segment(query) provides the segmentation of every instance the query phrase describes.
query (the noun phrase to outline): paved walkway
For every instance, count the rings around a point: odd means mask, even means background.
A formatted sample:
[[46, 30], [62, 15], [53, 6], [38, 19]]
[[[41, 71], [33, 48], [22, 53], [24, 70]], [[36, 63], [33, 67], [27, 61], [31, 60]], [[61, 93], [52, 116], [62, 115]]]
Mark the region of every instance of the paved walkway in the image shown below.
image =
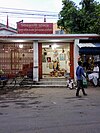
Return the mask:
[[0, 95], [0, 133], [99, 133], [100, 131], [100, 87], [90, 87], [86, 89], [88, 96], [83, 96], [81, 92], [80, 95], [83, 97], [79, 98], [76, 98], [75, 95], [76, 90], [70, 90], [66, 88], [33, 88], [28, 90], [26, 89], [22, 89], [13, 91], [6, 94]]

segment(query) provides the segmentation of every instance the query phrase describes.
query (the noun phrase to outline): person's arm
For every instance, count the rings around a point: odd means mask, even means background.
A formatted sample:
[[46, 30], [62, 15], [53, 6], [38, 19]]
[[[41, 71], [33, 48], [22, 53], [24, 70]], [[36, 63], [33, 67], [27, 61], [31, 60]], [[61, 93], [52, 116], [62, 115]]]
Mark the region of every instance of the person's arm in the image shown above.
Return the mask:
[[78, 69], [77, 67], [76, 72], [76, 76], [78, 76], [77, 68]]
[[85, 76], [83, 68], [81, 70], [82, 75], [86, 78], [86, 74]]

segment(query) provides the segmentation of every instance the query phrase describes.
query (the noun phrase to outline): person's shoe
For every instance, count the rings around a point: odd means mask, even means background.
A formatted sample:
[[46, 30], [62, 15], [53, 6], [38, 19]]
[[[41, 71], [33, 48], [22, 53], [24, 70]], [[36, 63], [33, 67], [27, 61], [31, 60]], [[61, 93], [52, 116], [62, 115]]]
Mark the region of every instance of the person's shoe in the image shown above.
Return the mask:
[[85, 96], [87, 96], [86, 92], [84, 95]]
[[76, 97], [81, 98], [81, 96], [77, 95], [76, 96]]

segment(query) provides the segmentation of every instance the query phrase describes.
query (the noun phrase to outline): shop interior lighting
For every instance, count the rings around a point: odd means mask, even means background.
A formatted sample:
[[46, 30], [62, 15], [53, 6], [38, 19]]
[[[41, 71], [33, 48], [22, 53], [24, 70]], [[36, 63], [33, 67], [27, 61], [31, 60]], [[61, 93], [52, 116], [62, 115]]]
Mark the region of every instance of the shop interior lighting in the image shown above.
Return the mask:
[[57, 48], [58, 47], [60, 47], [56, 44], [53, 44], [52, 47], [53, 50]]
[[19, 44], [19, 48], [23, 48], [23, 44]]

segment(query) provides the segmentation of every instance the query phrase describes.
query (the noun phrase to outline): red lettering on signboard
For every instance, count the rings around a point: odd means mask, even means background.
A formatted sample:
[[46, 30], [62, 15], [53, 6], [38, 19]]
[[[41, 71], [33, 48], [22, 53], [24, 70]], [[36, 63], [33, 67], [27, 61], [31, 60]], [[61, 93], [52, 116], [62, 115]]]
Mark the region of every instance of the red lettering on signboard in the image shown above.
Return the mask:
[[17, 23], [17, 26], [18, 34], [53, 34], [53, 23], [19, 23], [21, 22]]

